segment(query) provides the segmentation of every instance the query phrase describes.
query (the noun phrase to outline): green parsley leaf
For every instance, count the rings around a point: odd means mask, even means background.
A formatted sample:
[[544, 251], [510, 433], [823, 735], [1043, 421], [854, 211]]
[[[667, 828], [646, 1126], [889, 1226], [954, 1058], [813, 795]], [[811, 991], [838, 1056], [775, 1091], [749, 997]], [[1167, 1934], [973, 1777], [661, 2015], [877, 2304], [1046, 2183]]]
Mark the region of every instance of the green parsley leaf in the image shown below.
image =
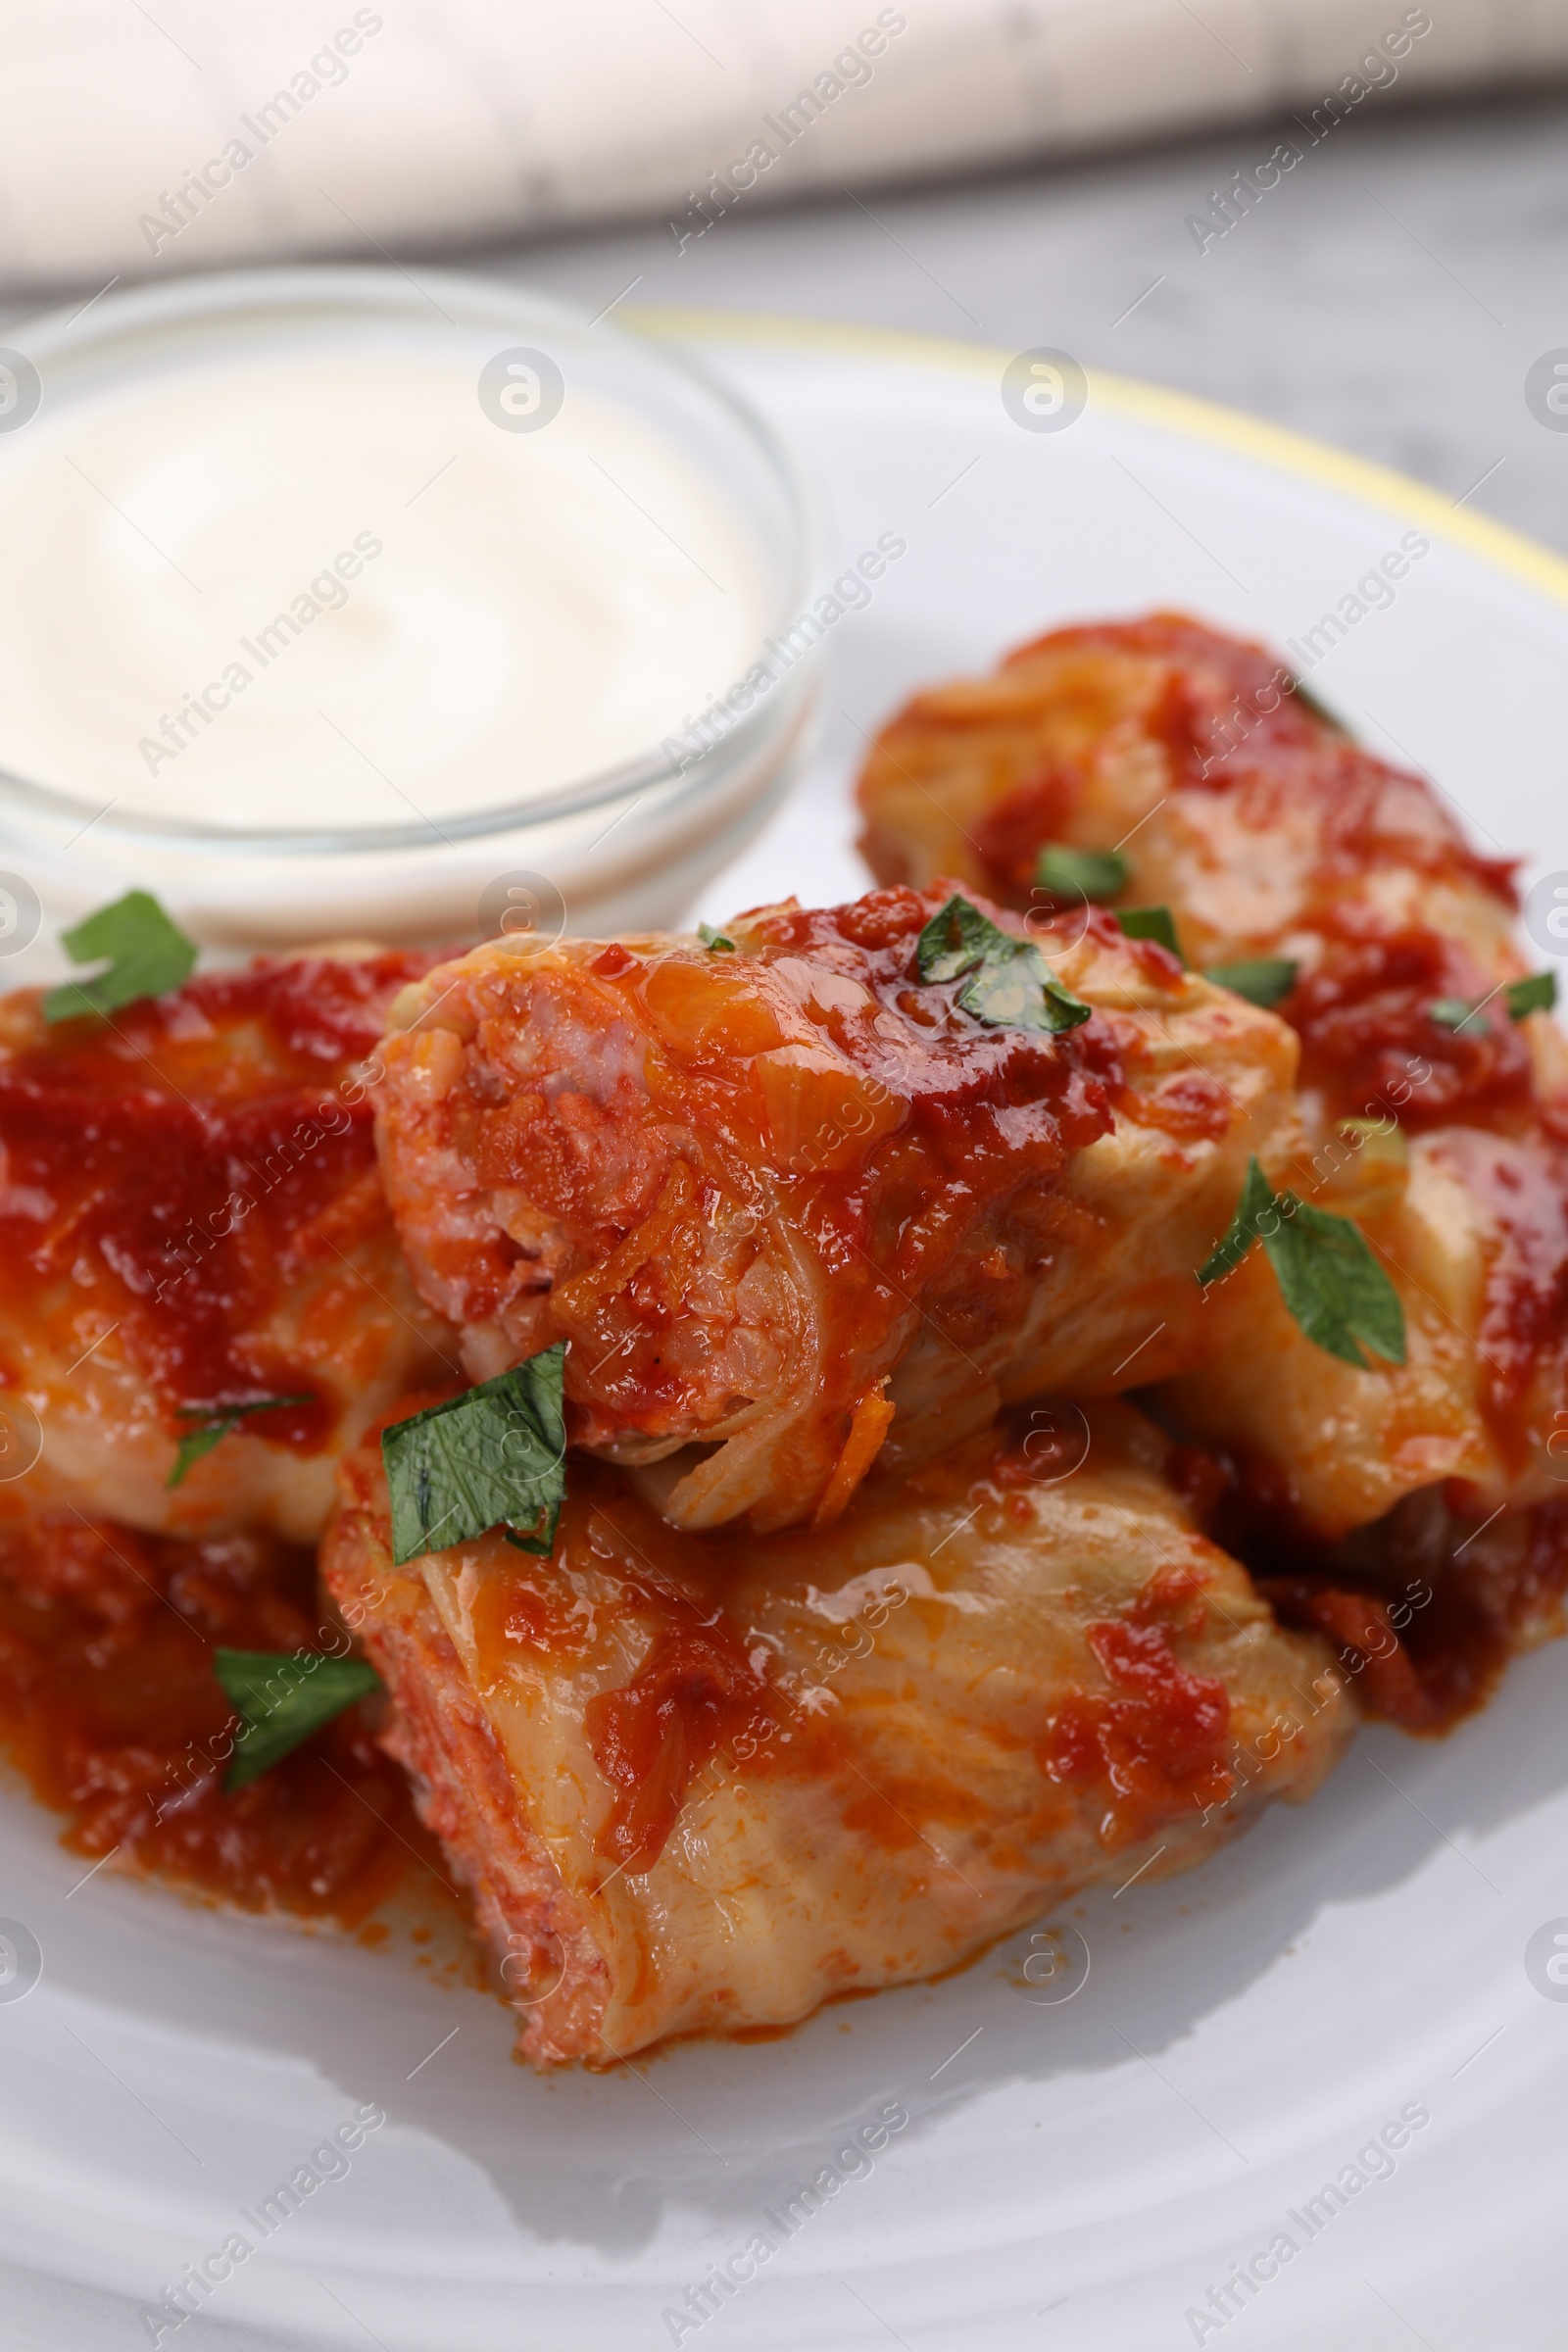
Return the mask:
[[1278, 957], [1259, 957], [1207, 967], [1203, 976], [1213, 983], [1230, 990], [1260, 1008], [1270, 1008], [1290, 993], [1296, 983], [1298, 967], [1294, 960]]
[[430, 1550], [444, 1549], [497, 1527], [519, 1548], [547, 1556], [552, 1550], [565, 1489], [563, 1384], [564, 1344], [559, 1344], [493, 1380], [383, 1431], [382, 1449], [391, 1499], [394, 1560], [397, 1565]]
[[1510, 1019], [1517, 1022], [1534, 1011], [1553, 1009], [1557, 999], [1556, 972], [1547, 970], [1507, 985], [1505, 999]]
[[1229, 1228], [1197, 1275], [1202, 1288], [1230, 1273], [1261, 1240], [1289, 1312], [1311, 1343], [1360, 1369], [1370, 1368], [1357, 1341], [1394, 1365], [1406, 1359], [1404, 1318], [1398, 1296], [1354, 1221], [1313, 1208], [1292, 1193], [1275, 1194], [1255, 1157], [1250, 1158], [1241, 1197]]
[[[1551, 971], [1544, 971], [1507, 985], [1501, 993], [1510, 1021], [1518, 1022], [1533, 1012], [1554, 1008], [1557, 996], [1556, 974]], [[1484, 1035], [1492, 1026], [1485, 1016], [1485, 1008], [1491, 998], [1476, 1004], [1465, 999], [1446, 998], [1432, 1002], [1427, 1008], [1428, 1017], [1435, 1023], [1456, 1031], [1475, 1021]]]
[[919, 980], [926, 984], [950, 981], [974, 968], [988, 956], [1017, 945], [960, 895], [954, 895], [923, 927], [916, 946], [916, 963]]
[[226, 1435], [248, 1416], [316, 1401], [313, 1392], [286, 1396], [265, 1397], [229, 1406], [193, 1406], [180, 1409], [179, 1419], [195, 1418], [198, 1425], [181, 1436], [174, 1462], [165, 1486], [169, 1489], [178, 1488], [194, 1463], [216, 1447]]
[[1275, 1207], [1275, 1195], [1254, 1154], [1250, 1160], [1242, 1192], [1228, 1229], [1196, 1275], [1202, 1289], [1233, 1272], [1260, 1237], [1260, 1220]]
[[725, 933], [700, 921], [697, 934], [705, 948], [713, 953], [737, 953], [734, 940]]
[[938, 983], [972, 974], [956, 1000], [959, 1006], [986, 1024], [1057, 1034], [1092, 1018], [1093, 1009], [1058, 981], [1037, 947], [1003, 931], [962, 896], [955, 895], [924, 927], [917, 942], [916, 966], [921, 983]]
[[1174, 920], [1167, 906], [1156, 906], [1117, 910], [1115, 918], [1124, 935], [1134, 939], [1151, 939], [1164, 947], [1185, 964], [1186, 959], [1179, 946]]
[[108, 967], [88, 980], [65, 982], [44, 997], [43, 1019], [51, 1023], [87, 1014], [102, 1015], [142, 999], [163, 995], [181, 986], [195, 966], [198, 951], [148, 892], [134, 889], [62, 935], [62, 944], [74, 963], [105, 959]]
[[1037, 861], [1035, 879], [1038, 886], [1055, 896], [1070, 898], [1080, 895], [1093, 903], [1105, 903], [1127, 886], [1130, 870], [1128, 861], [1116, 851], [1086, 850], [1056, 844], [1041, 848]]
[[309, 1652], [262, 1652], [220, 1647], [214, 1652], [214, 1673], [243, 1725], [222, 1786], [230, 1793], [277, 1764], [302, 1741], [357, 1700], [384, 1687], [373, 1667], [359, 1658]]
[[1263, 1242], [1288, 1309], [1310, 1342], [1358, 1368], [1368, 1368], [1356, 1342], [1396, 1366], [1406, 1361], [1404, 1317], [1398, 1296], [1354, 1220], [1321, 1211], [1287, 1195], [1281, 1200], [1294, 1203], [1290, 1220]]

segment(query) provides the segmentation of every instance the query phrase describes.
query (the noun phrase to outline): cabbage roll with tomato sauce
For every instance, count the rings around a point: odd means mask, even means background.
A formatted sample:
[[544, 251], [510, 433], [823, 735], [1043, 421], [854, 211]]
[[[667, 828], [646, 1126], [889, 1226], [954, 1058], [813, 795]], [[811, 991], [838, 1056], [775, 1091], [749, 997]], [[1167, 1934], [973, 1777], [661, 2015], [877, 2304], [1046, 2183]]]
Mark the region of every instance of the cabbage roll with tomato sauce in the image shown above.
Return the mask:
[[[758, 1532], [837, 1515], [873, 1460], [904, 1469], [1044, 1387], [1095, 1396], [1181, 1371], [1204, 1343], [1204, 1307], [1191, 1274], [1226, 1222], [1251, 1152], [1278, 1159], [1294, 1146], [1294, 1038], [1280, 1022], [1190, 973], [1157, 942], [1129, 940], [1098, 913], [1046, 959], [1025, 934], [938, 885], [811, 911], [791, 903], [742, 915], [709, 945], [681, 937], [484, 947], [408, 989], [394, 1007], [378, 1111], [381, 1169], [413, 1276], [426, 1301], [461, 1330], [466, 1371], [481, 1381], [564, 1339], [572, 1442], [622, 1465], [662, 1465], [662, 1507], [674, 1525], [710, 1528], [747, 1515]], [[926, 938], [939, 917], [961, 932], [952, 973]]]
[[1122, 849], [1109, 896], [1117, 906], [1166, 905], [1189, 960], [1263, 992], [1298, 1035], [1306, 1150], [1277, 1180], [1310, 1204], [1357, 1219], [1402, 1298], [1408, 1361], [1355, 1369], [1302, 1339], [1260, 1250], [1210, 1294], [1212, 1350], [1202, 1370], [1174, 1384], [1170, 1402], [1188, 1428], [1237, 1459], [1257, 1490], [1259, 1518], [1332, 1544], [1398, 1509], [1389, 1540], [1437, 1574], [1454, 1559], [1488, 1585], [1487, 1606], [1539, 1632], [1559, 1630], [1568, 1546], [1556, 1531], [1568, 1498], [1568, 1098], [1562, 1037], [1525, 981], [1508, 861], [1478, 855], [1436, 788], [1361, 749], [1267, 651], [1170, 612], [1138, 620], [1060, 629], [1011, 654], [993, 674], [921, 693], [884, 729], [860, 778], [864, 851], [879, 879], [919, 884], [933, 871], [955, 872], [1018, 908], [1062, 904], [1039, 879], [1043, 853]]
[[410, 1385], [456, 1369], [454, 1344], [410, 1284], [379, 1182], [367, 1076], [392, 997], [432, 962], [430, 954], [388, 953], [355, 956], [315, 956], [194, 978], [173, 992], [101, 1015], [47, 1022], [39, 991], [18, 991], [0, 1001], [0, 1526], [58, 1511], [118, 1519], [155, 1533], [197, 1535], [254, 1526], [301, 1543], [317, 1539], [332, 1502], [334, 1458]]
[[1304, 1799], [1340, 1754], [1355, 1718], [1346, 1680], [1317, 1637], [1282, 1632], [1236, 1563], [1200, 1535], [1163, 1473], [1170, 1442], [1124, 1403], [1037, 1413], [970, 1440], [894, 1488], [865, 1489], [830, 1530], [755, 1539], [674, 1532], [614, 1467], [574, 1456], [553, 1559], [527, 1558], [497, 1533], [394, 1567], [383, 1467], [369, 1445], [343, 1465], [341, 1509], [321, 1550], [326, 1585], [389, 1685], [393, 1712], [383, 1742], [411, 1771], [420, 1811], [474, 1899], [479, 1924], [522, 2017], [520, 2052], [537, 2064], [612, 2062], [669, 2035], [787, 2025], [832, 1996], [937, 1975], [1086, 1886], [1194, 1867], [1274, 1797]]

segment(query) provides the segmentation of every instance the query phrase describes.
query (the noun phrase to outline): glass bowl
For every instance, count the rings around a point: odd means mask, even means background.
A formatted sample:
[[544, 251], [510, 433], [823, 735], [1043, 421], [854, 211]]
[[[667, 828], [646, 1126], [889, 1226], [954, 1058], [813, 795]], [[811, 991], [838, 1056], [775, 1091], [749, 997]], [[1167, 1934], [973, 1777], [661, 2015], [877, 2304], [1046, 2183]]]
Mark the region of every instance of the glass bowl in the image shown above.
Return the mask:
[[[389, 821], [301, 821], [297, 807], [272, 823], [254, 807], [225, 815], [220, 791], [201, 817], [160, 805], [126, 752], [124, 792], [68, 774], [0, 770], [0, 967], [12, 981], [59, 971], [58, 930], [134, 886], [153, 891], [190, 935], [224, 957], [349, 938], [400, 943], [464, 940], [509, 931], [608, 933], [674, 924], [703, 885], [758, 829], [785, 790], [808, 740], [815, 701], [817, 629], [807, 610], [817, 559], [813, 502], [790, 454], [762, 417], [684, 353], [503, 282], [421, 269], [416, 281], [394, 267], [240, 271], [123, 293], [16, 328], [7, 363], [18, 428], [0, 408], [0, 469], [31, 460], [48, 432], [69, 461], [73, 423], [199, 380], [260, 381], [276, 362], [372, 363], [392, 387], [407, 362], [447, 368], [467, 416], [562, 396], [592, 416], [628, 415], [719, 501], [749, 564], [745, 658], [709, 682], [703, 707], [670, 714], [666, 732], [612, 765], [513, 791], [503, 757], [474, 774], [470, 804], [389, 810]], [[90, 688], [94, 649], [80, 647], [84, 684]]]

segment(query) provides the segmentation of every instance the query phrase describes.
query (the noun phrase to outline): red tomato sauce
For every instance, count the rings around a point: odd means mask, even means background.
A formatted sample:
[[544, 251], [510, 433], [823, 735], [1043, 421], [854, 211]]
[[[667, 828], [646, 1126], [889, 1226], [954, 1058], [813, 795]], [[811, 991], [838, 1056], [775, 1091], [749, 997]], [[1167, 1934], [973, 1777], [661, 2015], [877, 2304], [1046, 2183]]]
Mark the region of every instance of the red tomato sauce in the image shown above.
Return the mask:
[[[534, 998], [541, 1026], [568, 1017], [640, 1041], [642, 1078], [592, 1102], [568, 1088], [494, 1105], [477, 1095], [452, 1111], [456, 1144], [486, 1184], [514, 1185], [569, 1230], [591, 1231], [606, 1259], [552, 1294], [552, 1328], [574, 1343], [567, 1375], [575, 1439], [592, 1444], [603, 1428], [666, 1429], [724, 1418], [737, 1399], [717, 1388], [692, 1350], [689, 1297], [711, 1232], [734, 1237], [737, 1277], [760, 1215], [735, 1171], [769, 1165], [790, 1217], [832, 1268], [832, 1375], [856, 1402], [855, 1365], [872, 1356], [914, 1298], [948, 1331], [941, 1282], [991, 1203], [1011, 1199], [1019, 1261], [1039, 1253], [1027, 1225], [1072, 1155], [1109, 1131], [1123, 1065], [1110, 1023], [1098, 1017], [1055, 1037], [982, 1023], [955, 1004], [964, 981], [918, 984], [915, 944], [941, 900], [897, 887], [829, 909], [770, 908], [736, 920], [743, 956], [643, 957], [607, 950], [592, 965], [597, 1003], [541, 978]], [[809, 1147], [793, 1155], [752, 1072], [785, 1033], [769, 1006], [798, 1004], [815, 974], [824, 993], [810, 1018], [849, 1067], [808, 1076]], [[953, 1288], [961, 1346], [1018, 1319], [1025, 1294], [997, 1250], [988, 1292], [970, 1261]], [[711, 1145], [695, 1167], [672, 1132]], [[499, 1297], [510, 1272], [497, 1257], [491, 1279]], [[1124, 945], [1117, 927], [1097, 913], [1107, 941]], [[481, 1270], [474, 1297], [490, 1293]]]
[[[744, 922], [749, 944], [765, 964], [779, 957], [802, 957], [858, 982], [907, 1032], [911, 1010], [921, 1014], [921, 1027], [885, 1051], [875, 1033], [828, 1018], [828, 1033], [870, 1081], [909, 1100], [908, 1124], [878, 1140], [858, 1172], [801, 1180], [817, 1197], [817, 1215], [841, 1236], [849, 1267], [890, 1222], [903, 1222], [903, 1240], [894, 1270], [900, 1283], [924, 1284], [955, 1246], [944, 1203], [956, 1208], [965, 1226], [987, 1198], [1017, 1187], [1021, 1155], [1037, 1180], [1054, 1176], [1072, 1156], [1111, 1129], [1113, 1096], [1123, 1080], [1120, 1056], [1106, 1022], [1097, 1018], [1053, 1037], [1022, 1030], [985, 1027], [956, 1005], [965, 980], [915, 985], [915, 944], [934, 910], [930, 897], [893, 887], [834, 908], [770, 910]], [[1042, 1115], [1032, 1122], [1032, 1140], [1022, 1148], [1001, 1114], [1026, 1106]], [[1107, 944], [1126, 945], [1110, 917], [1092, 916]], [[893, 1212], [906, 1196], [910, 1213], [902, 1221]]]
[[1088, 1643], [1111, 1688], [1108, 1692], [1076, 1692], [1055, 1710], [1039, 1751], [1043, 1768], [1053, 1779], [1072, 1786], [1101, 1788], [1107, 1803], [1099, 1834], [1111, 1851], [1138, 1841], [1186, 1805], [1223, 1803], [1235, 1786], [1227, 1759], [1231, 1703], [1222, 1682], [1183, 1667], [1170, 1645], [1173, 1634], [1196, 1631], [1203, 1612], [1198, 1584], [1183, 1572], [1162, 1571], [1116, 1616], [1086, 1627]]
[[0, 1746], [42, 1802], [67, 1816], [64, 1842], [83, 1858], [256, 1911], [277, 1910], [358, 1927], [420, 1860], [440, 1861], [415, 1817], [404, 1775], [373, 1743], [377, 1700], [357, 1703], [242, 1789], [228, 1795], [220, 1786], [236, 1720], [212, 1671], [213, 1648], [321, 1649], [340, 1640], [317, 1607], [314, 1553], [264, 1537], [236, 1536], [195, 1542], [162, 1538], [71, 1515], [0, 1539]]
[[618, 1690], [603, 1692], [587, 1704], [585, 1724], [590, 1749], [601, 1772], [616, 1792], [612, 1814], [599, 1842], [602, 1853], [635, 1872], [648, 1869], [663, 1849], [694, 1781], [715, 1754], [753, 1730], [758, 1719], [774, 1711], [766, 1686], [752, 1667], [734, 1632], [720, 1616], [709, 1624], [677, 1618], [658, 1638], [631, 1683]]
[[[1380, 869], [1487, 893], [1512, 910], [1518, 906], [1510, 860], [1485, 858], [1473, 851], [1423, 780], [1389, 765], [1352, 743], [1267, 648], [1213, 631], [1181, 613], [1166, 612], [1128, 622], [1099, 623], [1054, 631], [1010, 654], [1001, 671], [1027, 673], [1041, 656], [1104, 658], [1109, 701], [1086, 759], [1130, 749], [1135, 733], [1160, 749], [1172, 798], [1224, 796], [1248, 829], [1263, 837], [1295, 811], [1310, 808], [1316, 839], [1298, 923], [1325, 934], [1328, 967], [1277, 1009], [1302, 1032], [1309, 1080], [1326, 1088], [1340, 1115], [1351, 1115], [1423, 1065], [1407, 1124], [1433, 1126], [1456, 1114], [1495, 1119], [1529, 1100], [1528, 1057], [1501, 1009], [1456, 1033], [1429, 1020], [1429, 1006], [1448, 996], [1478, 1003], [1492, 988], [1458, 948], [1420, 931], [1379, 936], [1363, 901], [1359, 940], [1338, 928], [1344, 901], [1362, 898], [1367, 877]], [[980, 812], [972, 839], [992, 887], [1012, 905], [1029, 904], [1040, 848], [1069, 832], [1088, 786], [1079, 767], [1049, 763], [1020, 779]], [[1027, 718], [1027, 703], [994, 721], [993, 756], [1005, 766]], [[1151, 664], [1152, 687], [1133, 717], [1138, 693], [1115, 687], [1117, 662]], [[1093, 688], [1082, 676], [1058, 684], [1057, 717]], [[1193, 811], [1200, 835], [1209, 819]], [[977, 767], [983, 753], [965, 747]]]
[[1085, 787], [1081, 772], [1068, 763], [1051, 763], [1026, 777], [978, 818], [973, 841], [990, 887], [1004, 901], [1031, 900], [1042, 844], [1060, 840], [1069, 819], [1082, 799]]
[[387, 1219], [375, 1166], [371, 1107], [354, 1069], [377, 1045], [390, 997], [436, 957], [400, 952], [350, 963], [315, 957], [194, 980], [171, 996], [126, 1007], [105, 1021], [78, 1019], [46, 1027], [30, 991], [0, 1007], [0, 1145], [5, 1148], [0, 1241], [10, 1303], [43, 1321], [91, 1303], [122, 1328], [122, 1346], [173, 1423], [181, 1408], [251, 1401], [268, 1394], [306, 1395], [308, 1400], [268, 1415], [259, 1435], [312, 1452], [330, 1438], [333, 1409], [284, 1361], [261, 1361], [255, 1340], [283, 1280], [316, 1259], [326, 1264]]
[[1534, 1376], [1550, 1362], [1550, 1351], [1560, 1347], [1568, 1317], [1568, 1171], [1561, 1145], [1544, 1139], [1534, 1145], [1477, 1130], [1452, 1130], [1442, 1139], [1440, 1156], [1493, 1220], [1494, 1239], [1489, 1255], [1479, 1348], [1485, 1370], [1487, 1406], [1504, 1452], [1517, 1451], [1517, 1435], [1508, 1426], [1522, 1400], [1528, 1400]]
[[[1431, 931], [1411, 929], [1376, 937], [1327, 935], [1325, 962], [1303, 978], [1278, 1008], [1302, 1039], [1302, 1084], [1322, 1090], [1332, 1110], [1342, 1116], [1380, 1116], [1391, 1107], [1411, 1132], [1460, 1121], [1478, 1123], [1530, 1114], [1533, 1102], [1533, 1064], [1524, 1035], [1508, 1016], [1504, 1001], [1458, 945]], [[1490, 995], [1492, 1003], [1458, 1026], [1436, 1020], [1432, 1007], [1448, 1002], [1478, 1006]]]

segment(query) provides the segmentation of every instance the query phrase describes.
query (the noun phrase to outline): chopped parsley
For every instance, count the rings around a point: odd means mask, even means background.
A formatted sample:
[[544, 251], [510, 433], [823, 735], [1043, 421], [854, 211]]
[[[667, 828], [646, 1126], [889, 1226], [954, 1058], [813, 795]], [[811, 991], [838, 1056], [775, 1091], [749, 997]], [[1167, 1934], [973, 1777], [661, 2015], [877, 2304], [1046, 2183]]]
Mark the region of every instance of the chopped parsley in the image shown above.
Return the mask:
[[1180, 948], [1173, 918], [1167, 906], [1117, 910], [1115, 918], [1124, 935], [1133, 939], [1152, 940], [1165, 948], [1185, 964], [1186, 959]]
[[1257, 957], [1206, 967], [1204, 978], [1231, 991], [1260, 1008], [1271, 1008], [1293, 990], [1299, 968], [1294, 960], [1281, 957]]
[[1276, 1277], [1285, 1305], [1309, 1342], [1360, 1369], [1370, 1369], [1359, 1343], [1394, 1365], [1406, 1361], [1404, 1318], [1398, 1296], [1354, 1221], [1313, 1208], [1292, 1193], [1275, 1194], [1254, 1155], [1251, 1159], [1232, 1223], [1196, 1277], [1204, 1289], [1239, 1267], [1256, 1242], [1261, 1241]]
[[245, 1417], [316, 1401], [312, 1393], [264, 1397], [232, 1405], [192, 1406], [179, 1409], [179, 1419], [194, 1419], [196, 1426], [182, 1434], [171, 1473], [165, 1484], [168, 1489], [178, 1488], [195, 1462], [214, 1449]]
[[[1518, 1022], [1535, 1011], [1550, 1010], [1556, 1004], [1557, 983], [1554, 971], [1543, 971], [1511, 983], [1494, 994], [1502, 996], [1510, 1022]], [[1460, 998], [1445, 998], [1433, 1002], [1427, 1006], [1428, 1019], [1451, 1030], [1457, 1030], [1477, 1019], [1484, 1034], [1491, 1026], [1483, 1016], [1490, 998], [1475, 1004]]]
[[1056, 1034], [1091, 1019], [1093, 1009], [1058, 981], [1037, 947], [1003, 931], [962, 896], [955, 895], [924, 927], [917, 942], [916, 966], [921, 983], [940, 983], [970, 975], [956, 1000], [960, 1007], [985, 1024]]
[[1547, 970], [1509, 984], [1504, 993], [1510, 1019], [1516, 1022], [1537, 1010], [1550, 1010], [1555, 1006], [1557, 996], [1556, 972]]
[[552, 1550], [565, 1491], [564, 1398], [564, 1344], [561, 1343], [449, 1402], [426, 1409], [383, 1431], [382, 1449], [391, 1501], [394, 1563], [400, 1564], [428, 1551], [444, 1549], [497, 1527], [519, 1549], [548, 1556]]
[[1070, 898], [1080, 896], [1094, 903], [1106, 903], [1126, 887], [1130, 872], [1129, 862], [1116, 851], [1086, 850], [1056, 844], [1045, 846], [1039, 853], [1035, 875], [1037, 885], [1054, 897]]
[[357, 1700], [382, 1689], [380, 1678], [367, 1660], [313, 1652], [262, 1652], [220, 1647], [214, 1652], [214, 1673], [244, 1727], [237, 1738], [223, 1786], [231, 1793], [274, 1766], [310, 1736]]
[[62, 936], [62, 943], [74, 963], [88, 963], [103, 958], [106, 968], [86, 980], [63, 982], [43, 999], [43, 1018], [50, 1023], [85, 1015], [102, 1015], [142, 999], [164, 995], [181, 986], [195, 966], [198, 951], [148, 892], [133, 889], [116, 902], [94, 912]]
[[711, 953], [736, 953], [736, 943], [727, 933], [700, 921], [698, 928], [698, 935], [702, 945]]

